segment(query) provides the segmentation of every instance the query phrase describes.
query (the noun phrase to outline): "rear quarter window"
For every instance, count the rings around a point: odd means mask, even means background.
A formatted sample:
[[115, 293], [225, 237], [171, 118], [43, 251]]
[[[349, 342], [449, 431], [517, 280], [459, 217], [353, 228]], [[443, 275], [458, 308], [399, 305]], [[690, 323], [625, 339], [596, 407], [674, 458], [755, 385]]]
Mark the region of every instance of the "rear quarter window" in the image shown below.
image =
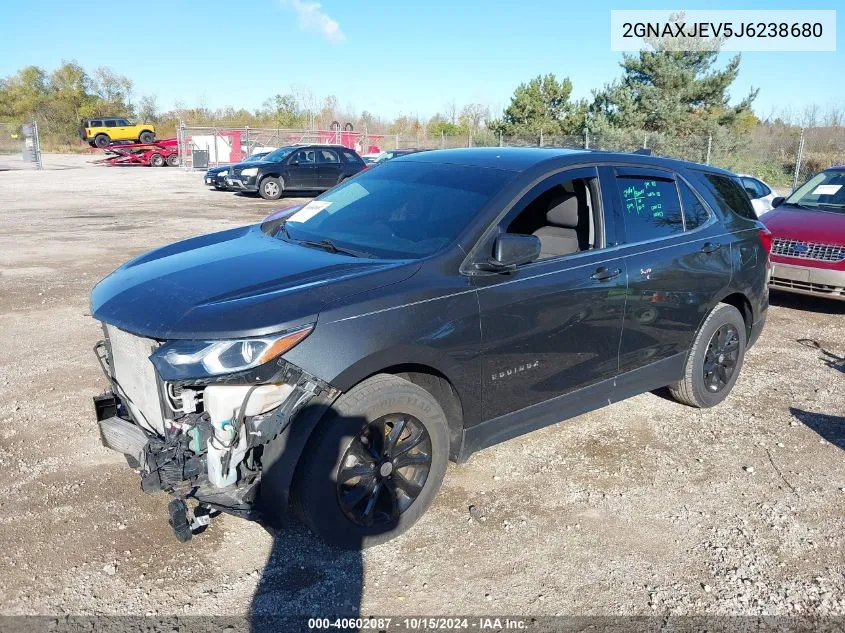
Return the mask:
[[704, 178], [711, 186], [711, 191], [720, 207], [724, 213], [732, 212], [744, 218], [756, 221], [757, 218], [748, 195], [740, 184], [738, 178], [712, 173], [703, 173]]
[[343, 151], [342, 154], [345, 161], [351, 163], [360, 163], [362, 159], [356, 154], [350, 151]]

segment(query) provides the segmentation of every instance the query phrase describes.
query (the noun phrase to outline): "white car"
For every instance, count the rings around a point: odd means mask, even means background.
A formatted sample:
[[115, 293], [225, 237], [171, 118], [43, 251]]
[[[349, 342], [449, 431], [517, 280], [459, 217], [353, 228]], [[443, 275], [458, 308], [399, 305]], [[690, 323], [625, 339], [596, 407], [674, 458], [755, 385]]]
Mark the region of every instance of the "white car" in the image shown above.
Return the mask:
[[746, 191], [751, 199], [752, 205], [755, 212], [758, 217], [772, 210], [772, 201], [777, 195], [770, 186], [760, 179], [750, 175], [741, 174], [739, 176], [743, 187]]

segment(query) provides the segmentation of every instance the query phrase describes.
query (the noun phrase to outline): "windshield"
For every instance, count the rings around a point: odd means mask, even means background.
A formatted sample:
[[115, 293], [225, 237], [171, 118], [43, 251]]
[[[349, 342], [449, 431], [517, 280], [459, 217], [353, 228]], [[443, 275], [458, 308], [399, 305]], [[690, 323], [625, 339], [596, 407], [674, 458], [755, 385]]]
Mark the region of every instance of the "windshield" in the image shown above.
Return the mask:
[[785, 204], [798, 206], [809, 209], [833, 212], [845, 213], [845, 171], [825, 171], [814, 176], [787, 198]]
[[269, 152], [260, 152], [251, 155], [245, 160], [252, 161], [260, 161], [265, 159], [269, 154]]
[[292, 215], [284, 225], [282, 234], [294, 241], [329, 241], [338, 247], [385, 258], [412, 259], [427, 256], [452, 243], [486, 202], [502, 187], [512, 174], [508, 171], [485, 168], [424, 163], [392, 162], [363, 173], [320, 196]]
[[277, 162], [283, 159], [293, 151], [296, 147], [282, 147], [266, 155], [262, 160], [273, 162]]

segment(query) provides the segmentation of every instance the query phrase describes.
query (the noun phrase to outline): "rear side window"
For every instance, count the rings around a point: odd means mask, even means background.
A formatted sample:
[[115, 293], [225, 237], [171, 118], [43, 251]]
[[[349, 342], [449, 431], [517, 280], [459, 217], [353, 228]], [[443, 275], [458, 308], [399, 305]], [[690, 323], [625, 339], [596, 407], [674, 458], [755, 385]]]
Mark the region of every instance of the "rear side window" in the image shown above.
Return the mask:
[[714, 197], [724, 212], [732, 211], [742, 217], [751, 220], [757, 219], [750, 200], [746, 192], [739, 183], [737, 179], [718, 174], [710, 173], [704, 173], [706, 180], [712, 185]]
[[679, 182], [679, 186], [683, 208], [686, 230], [692, 230], [706, 223], [709, 218], [709, 214], [706, 208], [699, 198], [685, 182]]
[[102, 127], [103, 125], [102, 121], [100, 120], [91, 120], [89, 123], [88, 127]]
[[319, 150], [318, 152], [319, 162], [326, 163], [338, 163], [339, 159], [335, 152], [331, 150]]
[[627, 244], [670, 236], [684, 231], [683, 216], [675, 181], [637, 176], [617, 177], [618, 190], [621, 200], [621, 207], [624, 217]]
[[342, 154], [345, 161], [351, 163], [359, 163], [361, 159], [360, 160], [359, 156], [350, 151], [343, 151]]

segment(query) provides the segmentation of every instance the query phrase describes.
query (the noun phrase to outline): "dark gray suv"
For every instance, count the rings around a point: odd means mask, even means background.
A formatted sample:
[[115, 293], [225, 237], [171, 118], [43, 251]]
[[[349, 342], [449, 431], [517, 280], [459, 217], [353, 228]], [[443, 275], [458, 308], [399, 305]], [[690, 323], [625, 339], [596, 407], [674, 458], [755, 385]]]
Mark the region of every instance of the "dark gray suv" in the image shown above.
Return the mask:
[[696, 408], [721, 404], [738, 378], [746, 349], [758, 338], [767, 314], [770, 234], [756, 219], [748, 198], [733, 174], [711, 167], [646, 156], [583, 151], [491, 148], [424, 152], [396, 159], [347, 181], [304, 206], [283, 210], [259, 224], [193, 238], [136, 257], [98, 284], [91, 293], [92, 315], [104, 325], [105, 339], [96, 347], [111, 389], [95, 401], [103, 443], [123, 453], [140, 474], [143, 490], [171, 492], [170, 521], [181, 540], [206, 523], [212, 509], [277, 523], [292, 509], [317, 535], [338, 546], [359, 547], [385, 541], [410, 527], [428, 507], [442, 483], [448, 460], [465, 461], [475, 450], [646, 391], [668, 386], [677, 399]]

